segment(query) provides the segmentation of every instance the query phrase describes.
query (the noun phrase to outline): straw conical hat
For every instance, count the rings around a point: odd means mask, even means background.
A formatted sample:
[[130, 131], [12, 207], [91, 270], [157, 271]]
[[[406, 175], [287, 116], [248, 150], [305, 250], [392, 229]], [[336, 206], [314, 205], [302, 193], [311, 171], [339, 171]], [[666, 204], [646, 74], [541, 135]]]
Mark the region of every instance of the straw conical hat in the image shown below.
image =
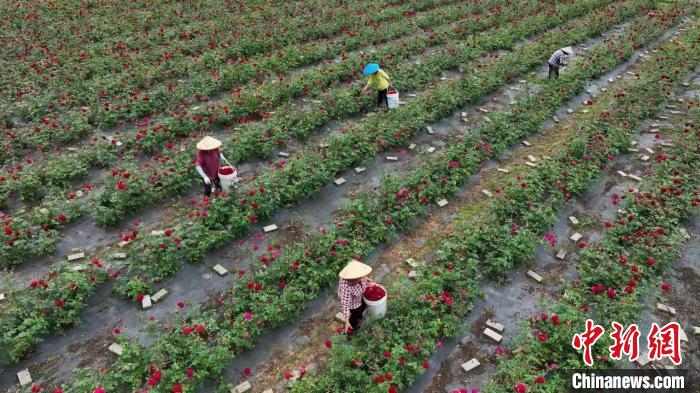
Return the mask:
[[365, 264], [353, 259], [343, 268], [339, 274], [339, 277], [342, 279], [352, 280], [361, 278], [371, 273], [372, 269], [371, 267]]
[[568, 54], [573, 55], [574, 53], [574, 52], [573, 48], [569, 46], [569, 47], [562, 48], [562, 52], [563, 51]]
[[213, 150], [220, 147], [223, 144], [219, 140], [209, 136], [206, 136], [200, 141], [196, 144], [197, 149], [202, 150]]

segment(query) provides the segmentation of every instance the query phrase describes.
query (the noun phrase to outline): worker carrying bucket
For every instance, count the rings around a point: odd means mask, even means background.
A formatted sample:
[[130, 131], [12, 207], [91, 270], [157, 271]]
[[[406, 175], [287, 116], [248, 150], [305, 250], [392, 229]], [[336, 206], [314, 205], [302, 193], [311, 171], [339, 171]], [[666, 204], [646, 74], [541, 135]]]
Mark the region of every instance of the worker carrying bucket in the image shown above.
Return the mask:
[[556, 50], [550, 57], [548, 61], [549, 71], [548, 78], [554, 75], [557, 79], [559, 76], [559, 70], [561, 66], [566, 66], [566, 63], [564, 61], [568, 55], [574, 55], [573, 47], [566, 47]]
[[338, 295], [341, 302], [344, 321], [344, 332], [349, 335], [358, 330], [362, 324], [364, 311], [368, 308], [371, 314], [378, 316], [383, 316], [386, 311], [386, 290], [382, 287], [373, 283], [372, 279], [368, 276], [372, 271], [371, 267], [356, 260], [351, 260], [339, 273], [339, 282]]
[[391, 85], [391, 81], [387, 73], [380, 69], [378, 64], [374, 63], [370, 63], [365, 66], [363, 71], [364, 75], [368, 76], [368, 81], [362, 91], [363, 93], [367, 92], [370, 87], [376, 88], [378, 92], [377, 101], [377, 108], [381, 107], [382, 103], [385, 103], [387, 108], [394, 108], [399, 106], [399, 93]]
[[[236, 182], [236, 169], [230, 165], [224, 156], [220, 151], [221, 141], [209, 136], [205, 136], [202, 140], [198, 142], [196, 146], [198, 150], [195, 159], [196, 170], [202, 178], [204, 185], [204, 195], [211, 198], [212, 189], [223, 191], [228, 191], [231, 185]], [[221, 160], [225, 161], [228, 165], [223, 167], [219, 166]]]

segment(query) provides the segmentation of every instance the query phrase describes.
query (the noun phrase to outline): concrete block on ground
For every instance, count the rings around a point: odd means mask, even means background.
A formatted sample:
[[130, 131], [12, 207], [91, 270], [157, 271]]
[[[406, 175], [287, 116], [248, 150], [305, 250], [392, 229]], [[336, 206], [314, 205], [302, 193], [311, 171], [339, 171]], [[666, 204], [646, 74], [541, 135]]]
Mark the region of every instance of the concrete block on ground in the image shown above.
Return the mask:
[[648, 161], [650, 160], [650, 156], [646, 155], [643, 155], [641, 158], [642, 161]]
[[289, 157], [289, 153], [285, 152], [280, 152], [279, 151], [278, 156], [283, 157]]
[[409, 143], [408, 149], [410, 150], [414, 150], [416, 146], [416, 144], [415, 143], [411, 143], [410, 145]]
[[665, 305], [661, 303], [657, 303], [657, 308], [659, 311], [663, 311], [673, 316], [677, 315], [676, 314], [676, 312], [675, 308]]
[[109, 351], [114, 354], [118, 356], [121, 356], [123, 352], [123, 347], [120, 345], [116, 343], [112, 343], [108, 348]]
[[504, 173], [509, 173], [510, 171], [508, 169], [502, 168], [497, 168], [497, 171]]
[[250, 390], [252, 387], [249, 381], [244, 381], [244, 382], [240, 384], [233, 389], [232, 388], [232, 393], [244, 393]]
[[437, 205], [440, 207], [443, 207], [447, 205], [448, 203], [449, 202], [445, 199], [441, 199], [437, 201]]
[[529, 142], [525, 140], [524, 139], [521, 143], [525, 146], [528, 147], [532, 146], [533, 145]]
[[468, 113], [463, 111], [461, 113], [461, 117], [468, 117]]
[[526, 161], [526, 165], [533, 168], [536, 168], [538, 165], [532, 162], [528, 161]]
[[488, 197], [493, 197], [494, 195], [490, 191], [486, 190], [482, 190], [482, 193]]
[[618, 174], [623, 177], [627, 177], [628, 176], [627, 173], [626, 173], [623, 171], [617, 171]]
[[344, 323], [345, 322], [345, 318], [342, 312], [337, 312], [334, 317], [334, 319], [338, 322]]
[[494, 321], [491, 321], [490, 319], [486, 321], [486, 326], [500, 333], [502, 333], [504, 329], [504, 325], [501, 324]]
[[695, 336], [700, 335], [700, 327], [696, 326], [693, 327], [694, 333]]
[[408, 277], [411, 279], [413, 279], [417, 277], [417, 273], [413, 270], [411, 270], [410, 272], [409, 270]]
[[273, 231], [275, 231], [279, 228], [275, 225], [277, 224], [273, 224], [265, 226], [263, 228], [264, 233], [269, 233]]
[[533, 155], [528, 155], [527, 158], [529, 161], [536, 162], [538, 161], [538, 158]]
[[366, 168], [364, 167], [355, 167], [354, 170], [356, 174], [362, 173], [362, 172], [366, 171]]
[[543, 280], [542, 276], [531, 270], [528, 270], [527, 275], [529, 276], [539, 283]]
[[571, 240], [575, 242], [579, 241], [582, 237], [582, 234], [581, 234], [577, 232], [570, 237]]
[[578, 219], [574, 216], [569, 216], [569, 221], [574, 225], [578, 225], [580, 223]]
[[75, 265], [70, 267], [70, 270], [75, 272], [80, 271], [82, 271], [86, 269], [86, 266], [83, 264], [79, 264], [81, 265]]
[[639, 152], [639, 149], [635, 148], [628, 148], [627, 151], [631, 153], [634, 153]]
[[567, 108], [567, 113], [571, 114], [575, 111], [573, 109], [569, 108], [568, 110]]
[[555, 123], [559, 123], [559, 121], [558, 117], [554, 116], [553, 115], [553, 120]]
[[485, 328], [483, 334], [495, 341], [496, 343], [500, 343], [502, 339], [502, 336], [498, 333], [494, 331], [489, 328]]
[[224, 276], [228, 274], [228, 270], [221, 265], [219, 264], [218, 264], [213, 267], [213, 269], [214, 271], [221, 276]]
[[85, 254], [82, 252], [79, 253], [71, 254], [67, 256], [67, 260], [69, 261], [73, 261], [77, 260], [82, 259], [85, 257]]
[[144, 310], [152, 307], [152, 303], [150, 295], [145, 295], [142, 301], [142, 307]]
[[130, 243], [132, 242], [130, 241], [120, 241], [118, 244], [119, 247], [122, 248], [129, 244]]
[[2, 301], [6, 299], [6, 297], [5, 293], [0, 293], [0, 301]]
[[339, 186], [345, 183], [346, 181], [343, 177], [334, 180], [334, 184], [337, 186]]
[[688, 337], [684, 330], [684, 329], [681, 328], [679, 331], [679, 337], [680, 341], [684, 342], [688, 342]]
[[414, 260], [416, 259], [411, 258], [407, 258], [405, 262], [410, 266], [413, 268], [415, 268], [418, 266], [418, 262]]
[[636, 181], [640, 181], [643, 180], [639, 177], [635, 175], [630, 175], [632, 174], [628, 175], [628, 177]]
[[484, 116], [483, 118], [485, 122], [490, 123], [493, 121], [487, 116]]
[[476, 359], [474, 358], [466, 362], [461, 365], [462, 369], [466, 372], [468, 372], [474, 369], [480, 365], [479, 361]]
[[480, 107], [479, 110], [480, 111], [483, 113], [487, 113], [489, 112], [486, 108]]
[[25, 369], [17, 373], [18, 381], [19, 379], [20, 386], [24, 386], [28, 385], [32, 383], [32, 379], [28, 369]]
[[567, 254], [567, 251], [564, 249], [562, 248], [557, 252], [556, 257], [561, 260], [563, 261]]
[[430, 147], [426, 150], [428, 153], [432, 153], [435, 152], [436, 148], [431, 146], [432, 147]]
[[127, 255], [126, 253], [115, 253], [112, 255], [113, 259], [119, 260], [123, 260], [126, 259]]
[[155, 231], [151, 231], [151, 235], [154, 236], [163, 236], [165, 234], [165, 230], [153, 230]]
[[690, 234], [685, 228], [681, 228], [680, 227], [679, 232], [684, 239], [686, 240], [690, 240], [691, 238]]
[[328, 144], [324, 143], [320, 143], [319, 146], [319, 148], [328, 148]]
[[168, 290], [164, 288], [162, 288], [151, 297], [152, 302], [157, 302], [163, 299], [168, 294]]
[[398, 161], [398, 157], [396, 156], [388, 156], [385, 158], [389, 161]]
[[655, 155], [655, 151], [652, 149], [647, 147], [643, 149], [648, 153], [653, 155], [654, 153]]
[[434, 133], [434, 131], [432, 127], [431, 126], [427, 126], [426, 129], [427, 133], [431, 135], [435, 134]]
[[263, 393], [274, 393], [272, 389], [268, 389], [262, 392]]

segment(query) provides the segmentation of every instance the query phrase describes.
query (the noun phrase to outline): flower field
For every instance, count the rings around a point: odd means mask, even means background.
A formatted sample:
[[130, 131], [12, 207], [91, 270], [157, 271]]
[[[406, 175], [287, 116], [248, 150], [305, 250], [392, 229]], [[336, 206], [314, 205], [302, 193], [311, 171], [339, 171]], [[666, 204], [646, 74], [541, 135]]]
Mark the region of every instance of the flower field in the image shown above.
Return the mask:
[[[0, 2], [3, 15], [0, 158], [0, 392], [156, 392], [387, 392], [392, 393], [573, 392], [568, 369], [683, 369], [687, 386], [700, 386], [698, 280], [700, 177], [700, 15], [695, 2], [684, 0], [554, 0], [273, 1]], [[593, 348], [593, 367], [571, 343], [585, 328], [587, 319], [602, 326], [638, 324], [643, 333], [642, 358], [652, 355], [644, 343], [649, 325], [677, 322], [685, 337], [679, 345], [683, 363], [623, 361], [608, 356], [613, 340], [607, 332]], [[374, 282], [364, 294], [373, 301], [388, 297], [388, 310], [381, 319], [365, 315], [363, 326], [347, 338], [339, 320], [338, 273], [352, 258], [373, 266]], [[240, 179], [233, 189], [206, 197], [194, 163], [197, 142], [206, 135], [215, 136]], [[376, 109], [376, 91], [364, 92], [364, 64], [378, 62], [402, 97], [396, 109]], [[571, 46], [574, 51], [558, 78], [548, 77], [547, 61], [554, 50]]]

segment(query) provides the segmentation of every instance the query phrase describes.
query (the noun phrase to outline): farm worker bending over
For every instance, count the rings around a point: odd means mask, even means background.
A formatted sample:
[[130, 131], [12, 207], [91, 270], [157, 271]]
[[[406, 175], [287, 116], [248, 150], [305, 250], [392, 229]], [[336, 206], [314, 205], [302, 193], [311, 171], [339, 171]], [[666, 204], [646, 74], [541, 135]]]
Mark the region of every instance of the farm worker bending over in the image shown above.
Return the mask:
[[363, 299], [363, 295], [367, 284], [373, 281], [367, 276], [373, 271], [371, 267], [356, 260], [352, 260], [343, 268], [339, 274], [340, 279], [339, 282], [338, 295], [341, 301], [342, 307], [342, 311], [345, 321], [345, 326], [344, 330], [348, 335], [360, 328], [363, 317], [363, 313], [366, 307]]
[[568, 55], [573, 55], [573, 50], [570, 46], [556, 50], [550, 57], [548, 61], [549, 68], [549, 72], [548, 77], [551, 77], [553, 73], [558, 79], [559, 75], [559, 67], [567, 64], [564, 61]]
[[198, 142], [196, 146], [198, 150], [196, 156], [195, 161], [196, 169], [203, 180], [205, 192], [205, 196], [210, 197], [213, 187], [221, 191], [221, 186], [219, 176], [220, 160], [227, 160], [220, 151], [221, 141], [209, 136], [205, 136], [202, 140]]
[[382, 102], [384, 102], [388, 108], [388, 100], [387, 95], [388, 89], [391, 84], [391, 81], [389, 77], [384, 71], [380, 69], [378, 64], [374, 63], [368, 63], [362, 72], [369, 77], [366, 85], [363, 89], [363, 94], [372, 86], [378, 90], [377, 107], [381, 107]]

